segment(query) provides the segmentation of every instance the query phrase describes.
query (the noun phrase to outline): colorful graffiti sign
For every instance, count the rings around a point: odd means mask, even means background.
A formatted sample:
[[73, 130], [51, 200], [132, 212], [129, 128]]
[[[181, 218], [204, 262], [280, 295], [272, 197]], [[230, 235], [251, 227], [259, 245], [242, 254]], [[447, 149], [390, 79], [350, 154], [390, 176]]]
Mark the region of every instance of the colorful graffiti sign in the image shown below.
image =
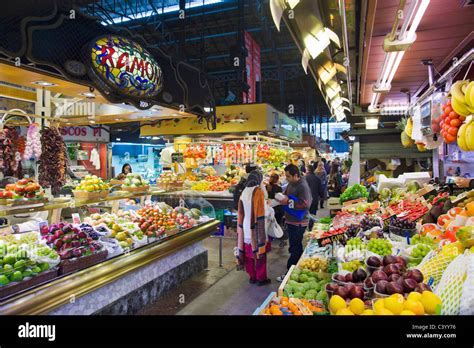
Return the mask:
[[158, 63], [151, 54], [146, 51], [137, 43], [123, 37], [112, 35], [108, 35], [94, 40], [91, 49], [91, 56], [92, 68], [94, 72], [98, 77], [115, 91], [139, 99], [145, 99], [154, 97], [160, 92], [163, 86], [163, 76], [162, 71]]

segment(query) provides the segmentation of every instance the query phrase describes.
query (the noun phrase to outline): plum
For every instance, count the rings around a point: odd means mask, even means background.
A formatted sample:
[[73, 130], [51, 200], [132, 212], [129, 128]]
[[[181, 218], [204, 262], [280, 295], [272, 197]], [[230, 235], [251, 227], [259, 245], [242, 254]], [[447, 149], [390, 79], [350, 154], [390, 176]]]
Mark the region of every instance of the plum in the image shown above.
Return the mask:
[[402, 276], [396, 273], [391, 274], [388, 278], [388, 281], [393, 282], [397, 281], [400, 278], [402, 278]]
[[327, 284], [325, 289], [326, 289], [327, 293], [328, 292], [334, 293], [339, 287], [339, 285], [334, 283], [331, 283]]
[[367, 276], [367, 274], [362, 268], [358, 268], [357, 270], [352, 273], [352, 281], [357, 283], [365, 280]]
[[381, 280], [376, 283], [375, 288], [376, 291], [381, 294], [386, 294], [387, 285], [390, 283], [386, 280]]
[[336, 274], [334, 277], [335, 280], [342, 282], [346, 282], [345, 277], [345, 276], [340, 274]]
[[402, 284], [405, 292], [409, 293], [414, 291], [416, 288], [418, 284], [417, 285], [416, 281], [410, 278], [408, 278], [403, 280]]
[[428, 291], [432, 292], [432, 290], [429, 285], [428, 285], [424, 283], [418, 283], [418, 284], [415, 289], [416, 292], [423, 293], [423, 291]]
[[397, 262], [397, 258], [395, 256], [391, 255], [385, 255], [383, 259], [383, 265], [385, 266], [396, 263]]
[[397, 261], [396, 263], [401, 265], [404, 268], [406, 268], [406, 261], [403, 257], [399, 256], [396, 257]]
[[373, 272], [371, 276], [373, 283], [377, 283], [382, 280], [385, 280], [385, 282], [388, 278], [387, 274], [383, 271], [382, 270], [378, 270], [374, 272]]
[[368, 266], [375, 267], [380, 267], [382, 262], [379, 257], [374, 256], [370, 256], [367, 260], [366, 262]]
[[374, 284], [371, 278], [366, 278], [364, 282], [364, 284], [365, 288], [370, 289], [374, 287]]
[[365, 297], [364, 291], [361, 287], [357, 286], [354, 286], [350, 291], [350, 297], [351, 299], [356, 298], [360, 298], [358, 299], [364, 300], [364, 295]]
[[350, 273], [349, 273], [345, 275], [345, 282], [352, 282], [353, 280], [352, 274]]
[[412, 269], [407, 272], [407, 277], [414, 280], [418, 283], [420, 283], [422, 282], [424, 278], [422, 273], [420, 270], [416, 269]]
[[400, 269], [394, 264], [390, 264], [384, 267], [384, 272], [389, 276], [393, 274], [398, 274], [400, 273]]
[[348, 293], [347, 289], [341, 286], [333, 293], [336, 295], [338, 295], [344, 299], [348, 298], [349, 293]]
[[386, 286], [386, 290], [387, 294], [391, 295], [397, 293], [401, 294], [403, 293], [403, 289], [402, 285], [396, 282], [391, 282]]

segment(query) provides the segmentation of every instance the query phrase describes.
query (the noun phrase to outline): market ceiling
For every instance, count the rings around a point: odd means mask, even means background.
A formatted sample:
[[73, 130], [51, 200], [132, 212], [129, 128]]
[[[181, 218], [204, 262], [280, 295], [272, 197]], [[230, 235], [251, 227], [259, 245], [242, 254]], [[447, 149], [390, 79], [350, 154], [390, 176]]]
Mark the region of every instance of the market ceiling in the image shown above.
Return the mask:
[[[326, 116], [330, 114], [326, 104], [311, 76], [305, 74], [301, 64], [301, 55], [288, 30], [282, 24], [282, 31], [277, 31], [271, 17], [268, 0], [186, 0], [186, 17], [182, 21], [178, 16], [179, 0], [131, 1], [104, 0], [99, 2], [92, 2], [80, 9], [84, 12], [100, 18], [104, 25], [122, 26], [136, 33], [140, 33], [151, 45], [157, 45], [168, 54], [192, 64], [206, 72], [214, 93], [217, 104], [235, 103], [242, 99], [238, 92], [241, 87], [239, 74], [233, 65], [234, 54], [239, 36], [239, 29], [249, 32], [261, 47], [262, 83], [262, 101], [273, 105], [286, 113], [289, 105], [293, 105], [295, 110], [294, 116], [310, 116], [321, 115]], [[237, 98], [230, 102], [233, 93]], [[239, 3], [244, 5], [239, 10]]]
[[[451, 65], [454, 57], [460, 58], [467, 50], [473, 47], [474, 39], [474, 6], [465, 6], [466, 1], [452, 0], [430, 0], [416, 32], [416, 40], [403, 57], [393, 79], [390, 92], [382, 96], [379, 102], [407, 103], [407, 94], [400, 90], [405, 89], [413, 96], [420, 95], [424, 88], [428, 87], [428, 68], [422, 64], [422, 60], [432, 59], [436, 73], [442, 72]], [[368, 0], [364, 45], [360, 95], [359, 103], [364, 109], [369, 106], [373, 94], [372, 89], [380, 73], [384, 59], [383, 42], [384, 38], [391, 30], [396, 17], [400, 0]], [[405, 7], [406, 10], [414, 0], [407, 0]]]

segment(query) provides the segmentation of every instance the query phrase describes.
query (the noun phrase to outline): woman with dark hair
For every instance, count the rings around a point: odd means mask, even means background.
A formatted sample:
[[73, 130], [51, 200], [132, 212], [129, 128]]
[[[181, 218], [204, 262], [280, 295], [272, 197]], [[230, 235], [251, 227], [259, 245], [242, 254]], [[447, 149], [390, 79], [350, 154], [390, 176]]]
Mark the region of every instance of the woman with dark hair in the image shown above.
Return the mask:
[[339, 197], [342, 193], [342, 175], [340, 171], [340, 165], [335, 161], [334, 160], [331, 167], [331, 171], [329, 177], [329, 188], [331, 192], [331, 196], [334, 197]]
[[261, 185], [263, 180], [263, 176], [260, 172], [255, 170], [250, 173], [247, 179], [246, 186], [241, 194], [238, 205], [238, 223], [237, 232], [238, 236], [237, 243], [238, 252], [237, 259], [238, 266], [240, 269], [244, 267], [249, 276], [249, 282], [252, 284], [256, 283], [260, 286], [270, 283], [270, 279], [267, 279], [266, 258], [268, 238], [265, 231], [265, 197]]
[[327, 177], [327, 173], [324, 166], [324, 162], [320, 161], [317, 165], [317, 167], [315, 173], [320, 179], [322, 183], [322, 198], [320, 202], [320, 208], [323, 209], [324, 207], [324, 202], [327, 198], [327, 188], [328, 182]]
[[127, 175], [127, 174], [132, 173], [132, 168], [130, 164], [129, 163], [125, 163], [122, 168], [122, 169], [121, 173], [117, 176], [117, 180], [124, 180]]

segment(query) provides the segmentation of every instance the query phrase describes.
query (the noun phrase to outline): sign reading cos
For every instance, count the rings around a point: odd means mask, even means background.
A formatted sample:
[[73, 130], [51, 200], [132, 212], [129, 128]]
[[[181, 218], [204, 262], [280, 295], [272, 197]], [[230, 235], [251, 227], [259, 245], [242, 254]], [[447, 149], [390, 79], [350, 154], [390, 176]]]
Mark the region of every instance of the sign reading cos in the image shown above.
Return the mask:
[[161, 68], [152, 55], [145, 50], [137, 43], [123, 37], [112, 35], [109, 35], [95, 39], [91, 46], [91, 63], [93, 75], [108, 86], [112, 88], [112, 92], [117, 92], [126, 96], [138, 99], [147, 99], [155, 96], [163, 89], [163, 76]]

